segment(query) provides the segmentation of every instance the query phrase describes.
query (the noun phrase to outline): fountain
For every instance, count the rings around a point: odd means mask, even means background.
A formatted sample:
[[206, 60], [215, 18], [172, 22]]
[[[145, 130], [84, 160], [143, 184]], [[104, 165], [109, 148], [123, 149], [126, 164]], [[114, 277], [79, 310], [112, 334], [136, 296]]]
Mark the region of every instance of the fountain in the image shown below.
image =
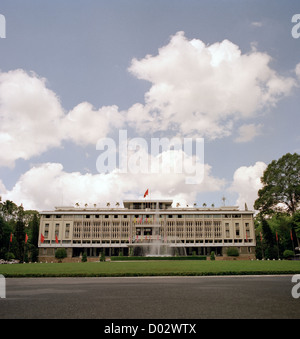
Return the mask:
[[[162, 240], [160, 229], [162, 227], [159, 221], [159, 213], [158, 204], [157, 202], [155, 211], [153, 217], [153, 224], [151, 224], [152, 232], [152, 238], [146, 243], [142, 243], [139, 245], [135, 246], [133, 253], [134, 256], [160, 257], [169, 257], [177, 255], [180, 256], [186, 256], [186, 251], [184, 247], [173, 247], [169, 246], [166, 242]], [[151, 225], [147, 225], [148, 228]]]

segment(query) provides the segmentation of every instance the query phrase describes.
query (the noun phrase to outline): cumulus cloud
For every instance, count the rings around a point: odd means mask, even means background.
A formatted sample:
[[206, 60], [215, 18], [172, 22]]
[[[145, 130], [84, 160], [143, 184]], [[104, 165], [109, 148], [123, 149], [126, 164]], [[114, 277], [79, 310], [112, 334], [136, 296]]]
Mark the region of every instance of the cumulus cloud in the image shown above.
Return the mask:
[[240, 119], [246, 119], [255, 117], [259, 111], [275, 105], [284, 96], [288, 95], [296, 84], [295, 79], [278, 75], [269, 65], [271, 58], [268, 54], [258, 52], [254, 50], [247, 54], [243, 54], [237, 45], [227, 40], [209, 45], [197, 39], [188, 40], [182, 32], [177, 32], [166, 46], [160, 48], [156, 56], [148, 55], [141, 60], [133, 59], [129, 71], [139, 79], [148, 80], [152, 85], [150, 89], [145, 95], [145, 104], [136, 104], [129, 109], [127, 117], [128, 121], [143, 131], [159, 131], [172, 130], [184, 135], [197, 135], [211, 139], [220, 138], [231, 134], [234, 122]]
[[[145, 103], [137, 103], [121, 113], [115, 105], [102, 107], [97, 109], [87, 102], [80, 103], [69, 112], [65, 112], [57, 95], [47, 87], [46, 80], [33, 73], [29, 74], [21, 69], [0, 73], [0, 139], [2, 150], [0, 157], [0, 166], [13, 166], [17, 159], [27, 160], [44, 152], [48, 149], [61, 146], [62, 140], [68, 140], [80, 145], [96, 144], [98, 139], [104, 137], [122, 126], [128, 126], [141, 133], [165, 132], [170, 135], [191, 136], [199, 136], [213, 139], [231, 135], [235, 122], [255, 117], [258, 111], [274, 105], [284, 96], [288, 95], [296, 84], [296, 79], [281, 76], [269, 67], [270, 56], [265, 53], [260, 53], [253, 49], [249, 54], [242, 54], [238, 46], [227, 40], [209, 45], [197, 39], [188, 40], [182, 32], [177, 32], [166, 46], [160, 48], [156, 56], [149, 55], [140, 60], [133, 59], [129, 71], [138, 78], [151, 82], [152, 86], [145, 96]], [[241, 137], [236, 141], [247, 141], [247, 137]], [[294, 72], [299, 76], [299, 64]], [[249, 135], [251, 125], [247, 125], [247, 132]]]
[[235, 142], [241, 143], [250, 141], [255, 137], [261, 134], [262, 124], [243, 124], [243, 125], [239, 127], [238, 132], [239, 135], [238, 136], [235, 140]]
[[[82, 206], [86, 203], [92, 206], [96, 203], [99, 206], [105, 206], [106, 202], [110, 202], [113, 207], [116, 201], [121, 203], [123, 199], [142, 198], [146, 189], [149, 188], [152, 199], [159, 198], [167, 198], [183, 204], [195, 202], [197, 192], [219, 191], [225, 184], [224, 179], [215, 178], [211, 174], [211, 167], [208, 165], [204, 165], [204, 181], [198, 186], [186, 184], [185, 180], [187, 173], [162, 172], [146, 174], [144, 173], [123, 173], [118, 169], [113, 170], [106, 174], [102, 173], [92, 174], [82, 174], [79, 172], [67, 172], [63, 169], [63, 165], [59, 163], [45, 163], [34, 166], [21, 176], [17, 182], [11, 190], [5, 189], [4, 185], [0, 186], [2, 196], [2, 200], [12, 200], [18, 204], [23, 204], [24, 208], [41, 210], [46, 209], [53, 209], [54, 206], [61, 205], [73, 206], [78, 202]], [[167, 159], [172, 159], [172, 157], [167, 157]]]
[[[150, 135], [155, 131], [163, 132], [164, 136], [203, 137], [211, 140], [231, 135], [235, 127], [240, 125], [235, 142], [248, 142], [261, 132], [262, 125], [246, 123], [248, 119], [253, 119], [261, 112], [276, 105], [281, 98], [288, 95], [297, 84], [296, 79], [281, 76], [269, 66], [271, 58], [268, 54], [259, 52], [253, 47], [250, 53], [243, 54], [238, 46], [228, 40], [208, 45], [198, 39], [188, 40], [181, 31], [172, 36], [169, 43], [161, 48], [156, 56], [148, 55], [141, 60], [133, 59], [129, 71], [139, 79], [149, 81], [152, 87], [145, 93], [145, 102], [134, 104], [125, 111], [120, 111], [115, 105], [96, 108], [87, 102], [82, 102], [66, 113], [57, 94], [48, 88], [46, 80], [33, 73], [28, 73], [23, 70], [16, 70], [0, 73], [0, 166], [13, 167], [17, 159], [27, 160], [52, 148], [60, 147], [64, 140], [83, 146], [97, 143], [100, 138], [104, 138], [118, 129], [129, 127], [140, 135]], [[3, 198], [12, 200], [26, 208], [45, 209], [52, 208], [60, 202], [66, 204], [85, 203], [92, 204], [141, 197], [147, 187], [152, 191], [152, 198], [172, 198], [183, 204], [194, 201], [197, 193], [204, 192], [221, 191], [225, 184], [223, 179], [212, 177], [210, 165], [204, 164], [204, 179], [200, 185], [195, 186], [186, 184], [186, 173], [122, 173], [118, 169], [96, 174], [65, 171], [61, 163], [44, 163], [33, 167], [22, 175], [11, 190], [6, 189], [4, 183], [0, 182], [0, 190]], [[241, 167], [235, 172], [231, 190], [239, 194], [238, 203], [241, 207], [246, 201], [250, 207], [260, 186], [260, 177], [266, 164], [259, 162], [253, 166]], [[163, 155], [149, 157], [153, 164], [160, 163]], [[164, 156], [176, 160], [180, 153], [168, 152]], [[300, 77], [300, 63], [295, 67], [295, 76]], [[163, 165], [169, 166], [168, 162]]]
[[123, 115], [118, 110], [118, 106], [104, 106], [97, 110], [88, 102], [82, 102], [72, 109], [62, 121], [62, 127], [64, 134], [64, 138], [70, 140], [79, 145], [95, 144], [99, 138], [106, 137], [112, 130], [112, 128], [120, 128], [124, 122]]
[[16, 159], [22, 158], [26, 160], [33, 156], [41, 153], [52, 147], [59, 147], [61, 131], [59, 122], [63, 117], [63, 111], [58, 98], [55, 93], [45, 87], [46, 79], [39, 78], [34, 74], [29, 75], [22, 70], [17, 70], [4, 73], [0, 73], [0, 140], [1, 144], [0, 165], [9, 166], [13, 166]]
[[117, 106], [113, 106], [103, 107], [98, 110], [94, 109], [91, 104], [85, 102], [78, 105], [66, 115], [58, 97], [54, 92], [47, 88], [46, 80], [33, 73], [29, 74], [23, 70], [19, 69], [0, 74], [0, 140], [1, 144], [0, 161], [0, 166], [4, 166], [13, 167], [16, 160], [21, 159], [27, 160], [34, 156], [39, 155], [49, 149], [60, 146], [63, 140], [70, 140], [77, 144], [85, 145], [96, 142], [100, 137], [105, 137], [111, 130], [112, 126], [119, 127], [122, 123], [122, 118]]
[[262, 177], [263, 173], [267, 166], [264, 162], [257, 162], [252, 166], [243, 166], [237, 169], [234, 174], [233, 179], [232, 185], [230, 186], [229, 191], [238, 193], [238, 198], [236, 203], [240, 208], [244, 208], [246, 202], [249, 209], [253, 208], [254, 203], [258, 196], [257, 194], [258, 190], [262, 188], [262, 185], [260, 179]]

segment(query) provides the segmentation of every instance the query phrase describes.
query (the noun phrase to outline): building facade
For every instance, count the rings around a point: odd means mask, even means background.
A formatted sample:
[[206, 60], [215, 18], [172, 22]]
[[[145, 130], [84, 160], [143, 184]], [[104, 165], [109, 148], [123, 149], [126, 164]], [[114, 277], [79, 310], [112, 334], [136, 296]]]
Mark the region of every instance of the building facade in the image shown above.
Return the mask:
[[255, 254], [255, 234], [253, 216], [253, 211], [240, 210], [235, 206], [228, 206], [213, 208], [185, 207], [172, 207], [173, 200], [128, 200], [123, 202], [124, 207], [104, 208], [57, 207], [52, 211], [41, 211], [39, 246], [39, 256], [41, 261], [48, 261], [54, 258], [55, 250], [62, 247], [66, 249], [68, 258], [78, 259], [85, 252], [89, 258], [98, 258], [103, 251], [106, 256], [126, 255], [209, 255], [212, 250], [218, 256], [225, 256], [229, 247], [237, 247], [241, 257], [254, 258]]

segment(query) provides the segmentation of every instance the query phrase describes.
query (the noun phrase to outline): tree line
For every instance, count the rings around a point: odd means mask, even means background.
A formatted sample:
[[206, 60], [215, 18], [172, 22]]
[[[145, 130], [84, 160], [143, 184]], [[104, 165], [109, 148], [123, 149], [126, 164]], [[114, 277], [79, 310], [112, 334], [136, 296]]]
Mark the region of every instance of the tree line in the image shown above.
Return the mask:
[[0, 259], [9, 260], [15, 259], [21, 262], [30, 262], [28, 261], [36, 262], [38, 259], [38, 248], [39, 226], [39, 213], [34, 210], [24, 210], [23, 205], [17, 206], [13, 201], [7, 200], [4, 202], [0, 201]]

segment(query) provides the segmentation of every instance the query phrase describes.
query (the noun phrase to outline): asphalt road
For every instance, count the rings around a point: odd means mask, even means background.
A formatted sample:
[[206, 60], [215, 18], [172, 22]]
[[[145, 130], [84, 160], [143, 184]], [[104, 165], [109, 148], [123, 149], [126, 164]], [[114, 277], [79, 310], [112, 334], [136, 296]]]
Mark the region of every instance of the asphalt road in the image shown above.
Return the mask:
[[295, 284], [291, 280], [292, 276], [234, 276], [232, 277], [165, 277], [95, 278], [6, 278], [6, 298], [0, 299], [0, 319], [28, 318], [33, 319], [65, 319], [69, 318], [74, 319], [173, 319], [202, 319], [237, 318], [241, 319], [300, 318], [300, 298], [295, 299], [290, 292]]

